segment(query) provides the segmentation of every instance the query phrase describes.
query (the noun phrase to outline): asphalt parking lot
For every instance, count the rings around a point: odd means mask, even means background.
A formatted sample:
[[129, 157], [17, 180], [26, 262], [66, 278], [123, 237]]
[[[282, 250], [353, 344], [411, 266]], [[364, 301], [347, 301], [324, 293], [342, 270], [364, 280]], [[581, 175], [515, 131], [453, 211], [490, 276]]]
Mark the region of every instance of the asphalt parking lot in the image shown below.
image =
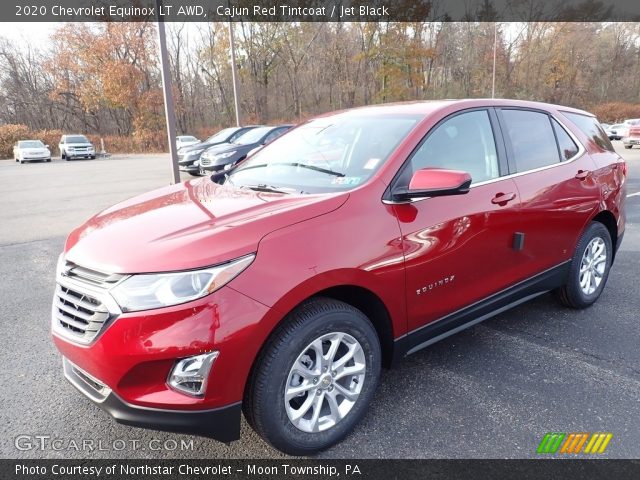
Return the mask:
[[[595, 306], [583, 312], [561, 308], [548, 294], [408, 357], [398, 369], [383, 372], [381, 386], [365, 419], [343, 443], [321, 454], [320, 458], [535, 458], [536, 447], [546, 432], [611, 432], [614, 436], [604, 456], [611, 458], [640, 458], [640, 281], [640, 194], [627, 198], [627, 232], [604, 293]], [[116, 424], [63, 379], [60, 357], [50, 341], [49, 326], [56, 260], [67, 233], [94, 213], [118, 201], [168, 183], [169, 169], [167, 155], [145, 155], [83, 161], [19, 165], [12, 161], [0, 161], [0, 342], [0, 456], [4, 458], [170, 458], [277, 458], [283, 456], [266, 444], [243, 422], [241, 441], [226, 445], [205, 439], [135, 429]], [[14, 442], [18, 435], [43, 435], [62, 440], [61, 450], [17, 449]], [[620, 142], [614, 142], [629, 165], [628, 195], [640, 192], [640, 150], [622, 150]], [[94, 441], [94, 451], [76, 451], [71, 444]], [[174, 449], [174, 440], [193, 440], [193, 449]]]

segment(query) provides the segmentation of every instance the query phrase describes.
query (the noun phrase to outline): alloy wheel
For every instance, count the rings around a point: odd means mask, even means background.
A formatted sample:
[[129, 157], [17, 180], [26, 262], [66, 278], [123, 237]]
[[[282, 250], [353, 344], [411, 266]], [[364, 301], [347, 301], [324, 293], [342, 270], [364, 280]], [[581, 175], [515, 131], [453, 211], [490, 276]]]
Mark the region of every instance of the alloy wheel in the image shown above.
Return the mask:
[[587, 246], [583, 254], [580, 266], [579, 275], [579, 284], [582, 291], [585, 295], [591, 295], [598, 289], [603, 279], [606, 267], [607, 255], [607, 250], [605, 242], [601, 237], [594, 237]]
[[295, 427], [302, 431], [310, 433], [324, 431], [332, 427], [345, 418], [355, 404], [362, 390], [366, 374], [366, 358], [363, 348], [355, 338], [343, 332], [332, 332], [316, 339], [304, 348], [295, 361], [287, 377], [284, 394], [285, 409], [289, 419]]

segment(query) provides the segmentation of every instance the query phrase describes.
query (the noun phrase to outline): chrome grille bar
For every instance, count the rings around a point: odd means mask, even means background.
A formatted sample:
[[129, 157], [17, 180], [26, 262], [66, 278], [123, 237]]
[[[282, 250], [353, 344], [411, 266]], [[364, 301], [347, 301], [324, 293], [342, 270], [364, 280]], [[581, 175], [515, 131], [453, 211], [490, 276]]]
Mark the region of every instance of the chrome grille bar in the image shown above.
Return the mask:
[[107, 324], [118, 316], [121, 312], [117, 304], [107, 291], [118, 282], [126, 277], [125, 275], [104, 273], [74, 264], [67, 261], [60, 273], [52, 305], [52, 329], [54, 333], [71, 341], [86, 345], [91, 343], [103, 330]]

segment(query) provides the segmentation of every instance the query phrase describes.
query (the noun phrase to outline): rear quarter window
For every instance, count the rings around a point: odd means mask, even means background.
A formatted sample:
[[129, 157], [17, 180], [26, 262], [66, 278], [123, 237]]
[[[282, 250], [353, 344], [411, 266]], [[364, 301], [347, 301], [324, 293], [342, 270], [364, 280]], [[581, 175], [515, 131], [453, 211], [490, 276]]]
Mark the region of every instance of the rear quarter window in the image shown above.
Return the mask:
[[573, 140], [560, 124], [554, 119], [552, 119], [552, 123], [556, 136], [558, 142], [558, 146], [561, 156], [561, 160], [569, 160], [579, 153], [579, 148]]
[[561, 112], [570, 120], [586, 135], [597, 145], [602, 149], [613, 152], [615, 151], [608, 137], [595, 117], [575, 113]]

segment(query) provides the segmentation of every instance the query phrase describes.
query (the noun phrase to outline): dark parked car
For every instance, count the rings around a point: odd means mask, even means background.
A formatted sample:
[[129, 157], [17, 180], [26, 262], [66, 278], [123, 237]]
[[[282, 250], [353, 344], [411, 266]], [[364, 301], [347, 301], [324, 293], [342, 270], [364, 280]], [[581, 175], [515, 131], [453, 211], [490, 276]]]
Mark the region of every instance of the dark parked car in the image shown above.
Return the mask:
[[180, 170], [188, 173], [194, 176], [200, 175], [199, 168], [199, 162], [201, 154], [206, 150], [211, 147], [232, 142], [250, 130], [259, 126], [246, 126], [242, 127], [232, 127], [224, 129], [215, 134], [204, 141], [199, 143], [181, 148], [178, 152]]
[[218, 145], [208, 149], [201, 155], [200, 162], [200, 173], [204, 175], [208, 173], [217, 173], [229, 169], [237, 163], [245, 158], [251, 151], [267, 144], [271, 142], [293, 127], [293, 125], [281, 125], [279, 126], [265, 126], [256, 128], [251, 130], [230, 143]]
[[[564, 306], [584, 310], [601, 295], [625, 231], [626, 167], [592, 114], [572, 108], [524, 101], [476, 99], [371, 106], [328, 115], [304, 123], [241, 162], [220, 185], [206, 177], [158, 189], [108, 208], [71, 232], [59, 260], [52, 312], [53, 339], [63, 358], [64, 375], [81, 392], [123, 424], [197, 434], [228, 442], [240, 438], [242, 410], [251, 426], [273, 446], [289, 454], [309, 455], [345, 439], [366, 413], [377, 386], [382, 365], [391, 366], [410, 354], [553, 289]], [[83, 416], [72, 399], [61, 398], [58, 403], [69, 402], [65, 413], [57, 405], [52, 414], [75, 420]], [[609, 299], [624, 298], [624, 284], [619, 277]], [[401, 385], [399, 377], [390, 382], [410, 399], [412, 384]], [[469, 370], [488, 367], [469, 359]], [[411, 398], [415, 401], [431, 409], [430, 399]], [[102, 417], [95, 419], [96, 429], [107, 429]], [[609, 319], [601, 319], [601, 334], [606, 335]], [[563, 358], [548, 368], [564, 368]]]

